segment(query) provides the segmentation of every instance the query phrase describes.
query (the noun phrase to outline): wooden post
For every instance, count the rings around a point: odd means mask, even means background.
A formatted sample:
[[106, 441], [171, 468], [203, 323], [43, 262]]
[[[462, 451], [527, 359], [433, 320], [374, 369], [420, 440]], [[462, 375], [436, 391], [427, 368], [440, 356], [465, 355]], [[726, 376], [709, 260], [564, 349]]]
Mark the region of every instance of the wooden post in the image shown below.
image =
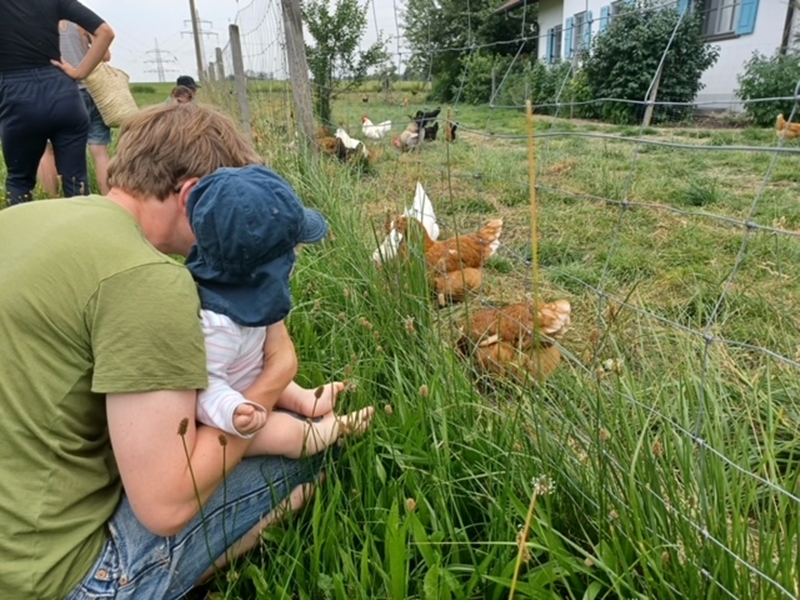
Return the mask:
[[303, 36], [301, 13], [299, 0], [281, 0], [286, 42], [286, 50], [295, 108], [295, 115], [298, 129], [304, 138], [306, 143], [316, 152], [316, 144], [311, 143], [315, 137], [315, 128], [311, 94], [311, 88], [309, 84], [308, 75], [309, 70]]
[[195, 51], [197, 64], [198, 74], [200, 81], [202, 84], [205, 75], [203, 65], [203, 60], [200, 37], [199, 24], [194, 0], [189, 0], [189, 4], [190, 8], [192, 29], [193, 34]]
[[225, 71], [223, 59], [222, 50], [220, 47], [216, 47], [215, 51], [216, 57], [217, 73], [217, 77], [220, 82], [225, 82]]
[[244, 69], [239, 29], [236, 24], [229, 25], [230, 44], [234, 71], [236, 92], [240, 111], [240, 115], [242, 130], [249, 139], [250, 136], [250, 116], [247, 95], [247, 82]]
[[214, 61], [209, 63], [207, 74], [208, 73], [207, 77], [209, 82], [211, 83], [215, 83], [216, 79], [216, 69]]
[[642, 125], [643, 128], [649, 127], [651, 122], [655, 103], [662, 74], [662, 70], [663, 62], [659, 64], [659, 66], [651, 91], [648, 98]]

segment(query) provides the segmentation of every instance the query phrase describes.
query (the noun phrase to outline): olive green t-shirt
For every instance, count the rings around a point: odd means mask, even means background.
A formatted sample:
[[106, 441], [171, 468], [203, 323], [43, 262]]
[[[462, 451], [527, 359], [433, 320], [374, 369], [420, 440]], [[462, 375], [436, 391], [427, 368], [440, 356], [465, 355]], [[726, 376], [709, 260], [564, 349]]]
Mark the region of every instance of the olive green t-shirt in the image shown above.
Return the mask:
[[121, 496], [121, 483], [109, 440], [104, 394], [204, 388], [207, 382], [204, 342], [199, 319], [199, 301], [194, 283], [186, 268], [155, 249], [145, 238], [133, 215], [105, 198], [94, 196], [84, 198], [33, 202], [0, 211], [0, 599], [60, 599], [87, 575], [105, 542], [105, 525]]

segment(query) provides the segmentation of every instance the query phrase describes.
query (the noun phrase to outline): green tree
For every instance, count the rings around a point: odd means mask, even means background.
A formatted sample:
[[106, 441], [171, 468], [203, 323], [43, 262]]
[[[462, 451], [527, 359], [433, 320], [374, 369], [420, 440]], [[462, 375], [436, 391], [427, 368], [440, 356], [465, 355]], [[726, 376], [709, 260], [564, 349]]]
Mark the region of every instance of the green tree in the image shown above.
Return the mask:
[[522, 46], [520, 63], [524, 63], [528, 56], [536, 56], [537, 10], [535, 3], [506, 14], [493, 14], [500, 4], [499, 0], [406, 0], [402, 18], [403, 33], [411, 51], [408, 63], [409, 70], [432, 79], [432, 98], [444, 102], [451, 100], [463, 92], [464, 84], [487, 78], [487, 73], [475, 73], [474, 69], [489, 69], [498, 64], [511, 64], [508, 60], [502, 61], [500, 57], [516, 56]]
[[367, 4], [362, 5], [356, 0], [336, 0], [332, 11], [330, 0], [305, 0], [302, 9], [303, 20], [315, 42], [314, 46], [306, 46], [309, 67], [314, 81], [314, 94], [317, 114], [323, 123], [331, 123], [332, 102], [337, 95], [358, 86], [366, 77], [370, 69], [383, 64], [388, 60], [385, 42], [380, 38], [365, 50], [359, 48], [367, 23]]
[[[794, 104], [793, 100], [758, 102], [753, 100], [768, 98], [793, 97], [800, 77], [800, 55], [794, 51], [782, 54], [778, 51], [769, 58], [755, 51], [746, 65], [744, 72], [738, 76], [739, 88], [736, 93], [744, 102], [745, 111], [756, 124], [763, 126], [774, 125], [777, 114], [782, 113], [788, 120]], [[796, 111], [793, 121], [797, 121], [800, 116]]]
[[[604, 33], [594, 38], [591, 55], [584, 60], [583, 69], [591, 96], [595, 98], [614, 98], [643, 102], [680, 15], [675, 8], [655, 9], [651, 2], [645, 1], [634, 5], [626, 4]], [[701, 34], [701, 14], [698, 10], [685, 13], [666, 56], [658, 90], [658, 102], [692, 102], [703, 86], [700, 80], [703, 73], [716, 62], [719, 52], [717, 48], [706, 43]], [[641, 120], [645, 107], [641, 104], [606, 102], [600, 109], [604, 120], [621, 123], [635, 123]], [[654, 113], [655, 121], [682, 116], [686, 109], [670, 109], [658, 108]]]

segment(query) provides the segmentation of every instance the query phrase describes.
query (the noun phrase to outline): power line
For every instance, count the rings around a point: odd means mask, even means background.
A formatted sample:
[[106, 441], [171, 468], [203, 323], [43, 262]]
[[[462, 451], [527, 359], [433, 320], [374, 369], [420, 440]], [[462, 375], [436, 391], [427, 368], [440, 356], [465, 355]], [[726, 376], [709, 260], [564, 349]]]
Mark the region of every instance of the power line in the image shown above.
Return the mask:
[[152, 69], [145, 70], [144, 72], [150, 73], [154, 72], [158, 74], [158, 82], [166, 82], [165, 72], [176, 72], [176, 69], [168, 68], [163, 67], [165, 63], [174, 63], [177, 61], [173, 58], [163, 58], [164, 51], [159, 48], [158, 41], [159, 40], [155, 39], [155, 48], [146, 52], [148, 54], [154, 54], [156, 58], [144, 61], [146, 63], [155, 63], [156, 67]]

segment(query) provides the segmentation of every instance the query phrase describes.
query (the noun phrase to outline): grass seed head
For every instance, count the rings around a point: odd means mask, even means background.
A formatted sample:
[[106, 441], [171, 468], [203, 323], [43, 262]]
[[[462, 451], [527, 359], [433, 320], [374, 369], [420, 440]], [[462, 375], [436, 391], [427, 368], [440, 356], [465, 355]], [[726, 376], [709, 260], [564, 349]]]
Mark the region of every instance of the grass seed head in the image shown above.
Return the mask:
[[429, 395], [429, 390], [428, 386], [423, 384], [419, 389], [419, 395], [424, 398], [427, 398]]
[[185, 436], [188, 430], [189, 419], [187, 418], [183, 418], [180, 422], [178, 430], [178, 435], [183, 436]]

